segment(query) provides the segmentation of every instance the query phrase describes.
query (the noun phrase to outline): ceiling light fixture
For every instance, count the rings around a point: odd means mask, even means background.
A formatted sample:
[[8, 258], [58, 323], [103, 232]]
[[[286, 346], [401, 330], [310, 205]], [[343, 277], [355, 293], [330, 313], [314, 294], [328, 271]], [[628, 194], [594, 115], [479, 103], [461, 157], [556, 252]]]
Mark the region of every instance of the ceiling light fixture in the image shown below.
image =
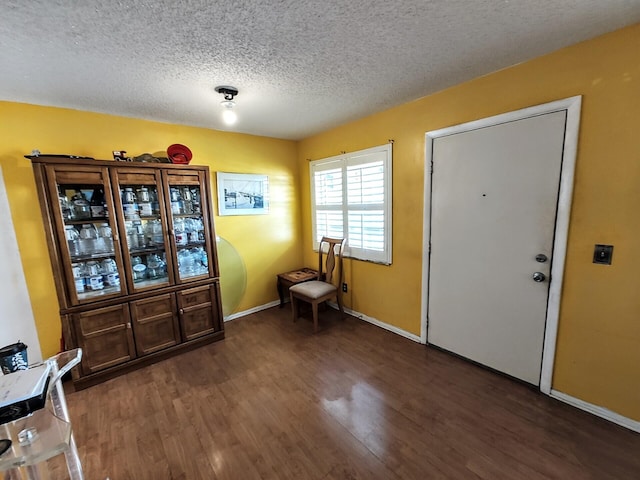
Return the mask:
[[223, 95], [225, 99], [220, 103], [224, 108], [222, 115], [223, 120], [225, 124], [229, 125], [233, 125], [237, 120], [237, 114], [233, 109], [235, 105], [234, 98], [238, 93], [238, 91], [235, 87], [229, 86], [215, 86], [215, 91]]

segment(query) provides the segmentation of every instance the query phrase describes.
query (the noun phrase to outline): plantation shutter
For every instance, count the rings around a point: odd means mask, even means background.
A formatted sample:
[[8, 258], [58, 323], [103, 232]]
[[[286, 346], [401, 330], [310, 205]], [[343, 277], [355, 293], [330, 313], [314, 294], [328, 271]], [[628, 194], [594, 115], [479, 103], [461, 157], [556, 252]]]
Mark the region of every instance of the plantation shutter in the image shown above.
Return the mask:
[[316, 250], [322, 236], [346, 238], [345, 256], [365, 260], [387, 264], [391, 264], [391, 146], [387, 145], [318, 161], [311, 162], [312, 215], [314, 246]]

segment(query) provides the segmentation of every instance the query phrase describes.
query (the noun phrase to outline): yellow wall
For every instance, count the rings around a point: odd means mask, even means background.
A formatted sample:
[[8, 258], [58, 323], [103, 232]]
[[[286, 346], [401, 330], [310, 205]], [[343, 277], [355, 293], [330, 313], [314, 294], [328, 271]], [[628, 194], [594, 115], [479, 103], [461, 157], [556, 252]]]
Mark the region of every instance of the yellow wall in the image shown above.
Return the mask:
[[[591, 403], [605, 407], [635, 420], [640, 420], [640, 301], [638, 275], [640, 268], [640, 148], [640, 24], [471, 81], [401, 106], [331, 130], [300, 142], [298, 155], [301, 173], [302, 222], [305, 265], [314, 265], [316, 256], [312, 253], [307, 159], [316, 159], [382, 144], [393, 138], [393, 265], [385, 266], [347, 260], [346, 276], [350, 289], [345, 302], [350, 308], [416, 335], [420, 334], [423, 196], [425, 132], [575, 95], [583, 95], [581, 126], [557, 352], [553, 388]], [[592, 264], [593, 246], [596, 242], [615, 245], [612, 266], [601, 266]]]
[[[86, 112], [5, 102], [0, 102], [0, 159], [27, 284], [43, 354], [45, 358], [59, 351], [60, 322], [57, 312], [58, 306], [31, 164], [24, 156], [36, 147], [43, 153], [72, 154], [104, 159], [112, 159], [112, 150], [125, 149], [130, 156], [161, 151], [174, 142], [188, 145], [193, 153], [192, 164], [208, 165], [212, 174], [212, 191], [215, 195], [215, 171], [243, 173], [269, 174], [271, 206], [269, 215], [218, 217], [216, 200], [216, 233], [227, 241], [238, 253], [247, 270], [245, 293], [238, 296], [235, 311], [242, 311], [276, 300], [275, 274], [298, 267], [302, 261], [302, 254], [298, 239], [300, 235], [298, 196], [298, 171], [295, 142], [160, 123]], [[221, 278], [223, 297], [225, 293], [225, 279]], [[221, 259], [221, 269], [225, 260]]]

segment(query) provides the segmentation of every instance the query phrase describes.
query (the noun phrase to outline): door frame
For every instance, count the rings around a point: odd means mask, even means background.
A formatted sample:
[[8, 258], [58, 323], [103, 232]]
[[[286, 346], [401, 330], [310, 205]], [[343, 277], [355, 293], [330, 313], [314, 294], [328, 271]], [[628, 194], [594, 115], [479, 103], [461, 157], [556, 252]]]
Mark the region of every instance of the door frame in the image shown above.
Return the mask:
[[566, 255], [577, 151], [582, 96], [575, 96], [553, 102], [526, 108], [425, 133], [425, 157], [423, 243], [421, 318], [421, 343], [427, 343], [430, 254], [433, 145], [435, 139], [443, 137], [560, 111], [567, 111], [556, 217], [548, 300], [547, 304], [540, 384], [540, 391], [550, 395], [555, 356], [561, 296]]

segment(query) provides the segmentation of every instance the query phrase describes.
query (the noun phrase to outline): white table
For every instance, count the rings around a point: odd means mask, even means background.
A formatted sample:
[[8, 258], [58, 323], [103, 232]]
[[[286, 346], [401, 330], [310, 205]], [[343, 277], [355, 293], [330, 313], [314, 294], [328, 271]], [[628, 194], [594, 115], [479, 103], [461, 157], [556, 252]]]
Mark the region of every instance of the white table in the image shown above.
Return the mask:
[[[27, 416], [0, 426], [0, 438], [9, 438], [12, 442], [11, 448], [0, 456], [0, 472], [6, 472], [3, 478], [9, 480], [26, 478], [30, 480], [45, 480], [49, 478], [46, 466], [46, 460], [64, 453], [70, 480], [84, 480], [81, 464], [73, 436], [61, 379], [63, 375], [80, 362], [83, 351], [79, 348], [61, 353], [46, 360], [50, 367], [50, 381], [45, 407]], [[32, 433], [31, 440], [24, 441], [25, 433]], [[19, 442], [22, 434], [23, 441]]]

